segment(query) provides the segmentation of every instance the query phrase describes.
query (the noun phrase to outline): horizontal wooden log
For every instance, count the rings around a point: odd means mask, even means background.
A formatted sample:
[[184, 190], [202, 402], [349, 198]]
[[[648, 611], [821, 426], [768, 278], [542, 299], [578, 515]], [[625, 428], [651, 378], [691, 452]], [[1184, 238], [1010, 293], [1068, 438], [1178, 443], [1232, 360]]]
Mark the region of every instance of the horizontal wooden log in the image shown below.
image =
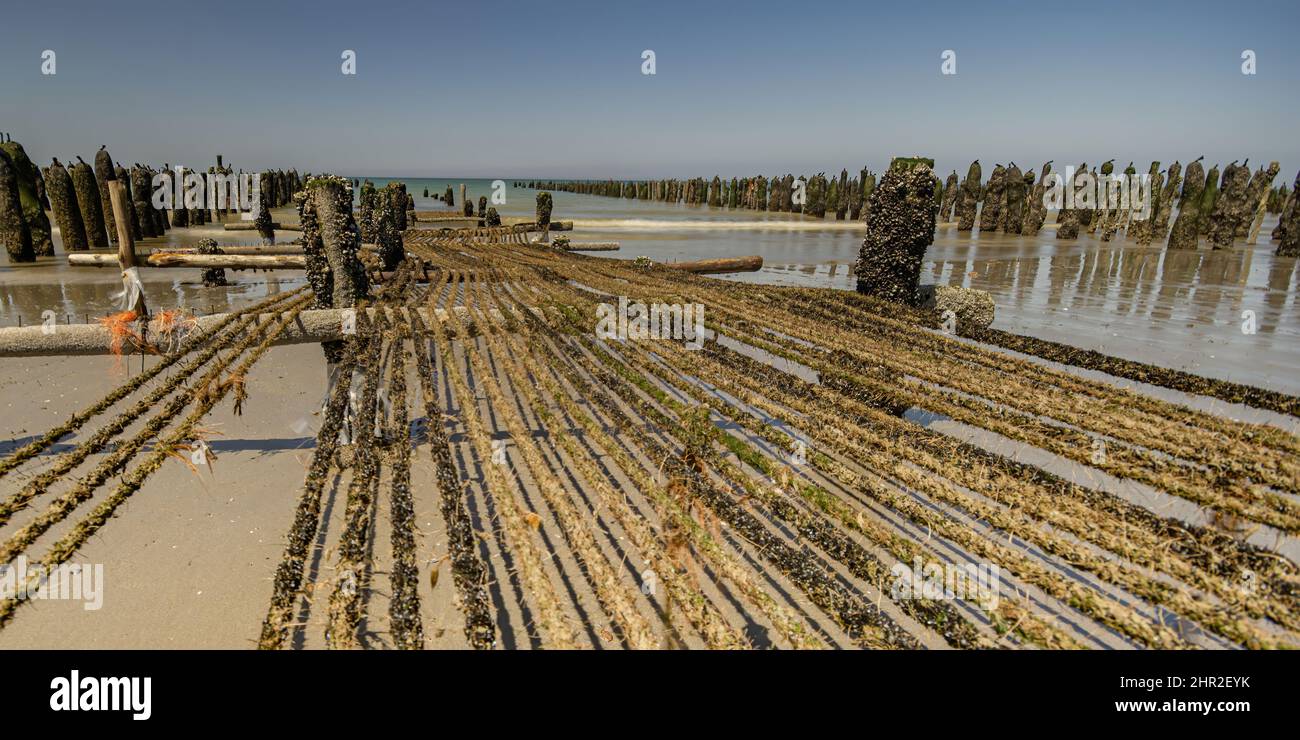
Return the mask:
[[434, 223], [452, 221], [479, 221], [479, 216], [464, 216], [463, 214], [447, 212], [409, 211], [407, 213], [414, 213], [420, 223]]
[[[110, 354], [112, 338], [108, 329], [100, 324], [59, 324], [51, 327], [37, 326], [0, 328], [0, 357], [84, 356]], [[343, 324], [347, 309], [319, 309], [302, 311], [275, 340], [274, 345], [288, 345], [344, 339]], [[144, 347], [127, 338], [122, 347], [122, 353], [133, 354], [142, 351], [153, 353], [160, 351], [155, 342], [163, 342], [162, 352], [167, 349], [165, 339], [156, 331], [156, 319], [143, 330]], [[187, 331], [203, 331], [226, 319], [226, 313], [195, 317]], [[462, 320], [473, 321], [473, 316], [460, 306], [452, 308]], [[429, 308], [419, 308], [420, 316], [429, 324]], [[437, 308], [439, 320], [449, 319], [446, 309]], [[363, 309], [371, 319], [382, 309]], [[263, 314], [263, 321], [275, 318], [280, 314]], [[493, 317], [500, 319], [502, 315], [498, 309], [491, 309]], [[390, 309], [390, 318], [399, 312]]]
[[[277, 245], [218, 245], [219, 253], [226, 255], [294, 255], [303, 253], [303, 247], [298, 244], [281, 244]], [[151, 254], [175, 254], [190, 255], [199, 254], [196, 248], [159, 247], [152, 249]]]
[[[70, 266], [84, 266], [121, 268], [117, 253], [100, 252], [98, 253], [78, 252], [66, 254], [67, 261]], [[138, 263], [143, 265], [150, 255], [136, 253]]]
[[[253, 221], [237, 221], [227, 222], [223, 224], [223, 229], [230, 231], [247, 231], [256, 230], [256, 226]], [[273, 222], [271, 227], [275, 230], [294, 231], [301, 231], [301, 224], [282, 224], [278, 222]]]
[[756, 255], [750, 256], [719, 258], [685, 262], [665, 263], [664, 266], [674, 269], [697, 274], [714, 274], [759, 271], [763, 265], [763, 257]]
[[564, 248], [567, 251], [615, 251], [620, 249], [620, 242], [570, 242], [568, 246]]
[[147, 264], [153, 267], [169, 267], [251, 269], [306, 269], [306, 257], [301, 254], [265, 255], [188, 254], [184, 254], [172, 252], [154, 253], [148, 257]]

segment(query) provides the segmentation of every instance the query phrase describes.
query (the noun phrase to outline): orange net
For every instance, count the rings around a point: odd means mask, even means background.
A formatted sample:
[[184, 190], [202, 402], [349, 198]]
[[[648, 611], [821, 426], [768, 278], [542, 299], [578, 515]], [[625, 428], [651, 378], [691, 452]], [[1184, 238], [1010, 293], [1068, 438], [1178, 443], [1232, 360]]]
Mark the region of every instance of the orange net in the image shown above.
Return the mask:
[[159, 344], [164, 347], [174, 348], [179, 346], [186, 336], [197, 324], [197, 320], [182, 309], [171, 309], [158, 312], [152, 326], [160, 338]]
[[132, 343], [131, 350], [144, 345], [144, 340], [135, 327], [138, 316], [136, 312], [128, 310], [112, 314], [98, 320], [108, 331], [110, 335], [110, 353], [120, 359], [127, 339]]

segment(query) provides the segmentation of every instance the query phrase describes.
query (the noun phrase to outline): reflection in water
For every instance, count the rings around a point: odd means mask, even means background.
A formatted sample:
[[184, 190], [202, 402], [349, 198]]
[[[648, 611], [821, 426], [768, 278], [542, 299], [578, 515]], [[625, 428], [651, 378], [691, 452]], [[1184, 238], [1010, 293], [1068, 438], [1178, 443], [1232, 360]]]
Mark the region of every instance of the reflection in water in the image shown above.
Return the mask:
[[[1035, 238], [999, 235], [979, 239], [941, 227], [923, 265], [922, 282], [958, 285], [988, 291], [996, 302], [998, 328], [1197, 373], [1297, 393], [1300, 388], [1300, 316], [1296, 303], [1297, 259], [1275, 257], [1272, 244], [1240, 245], [1228, 250], [1182, 251], [1082, 238], [1075, 242], [1057, 242], [1050, 230]], [[731, 279], [853, 289], [852, 262], [859, 246], [857, 235], [845, 236], [836, 258], [827, 261], [782, 263], [769, 259], [763, 272]], [[1253, 312], [1255, 334], [1244, 333], [1248, 312]]]

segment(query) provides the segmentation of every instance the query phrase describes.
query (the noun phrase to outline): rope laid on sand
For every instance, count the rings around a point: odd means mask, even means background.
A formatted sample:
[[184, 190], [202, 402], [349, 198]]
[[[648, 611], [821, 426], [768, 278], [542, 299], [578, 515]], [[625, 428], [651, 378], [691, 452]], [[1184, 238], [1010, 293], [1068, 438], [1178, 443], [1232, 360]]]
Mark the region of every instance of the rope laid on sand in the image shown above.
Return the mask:
[[[46, 571], [69, 560], [83, 544], [110, 520], [118, 508], [140, 488], [148, 477], [162, 467], [166, 460], [191, 439], [200, 420], [238, 384], [232, 383], [220, 383], [199, 399], [192, 411], [162, 441], [155, 445], [153, 453], [123, 478], [117, 488], [86, 517], [55, 543], [39, 561]], [[305, 300], [288, 313], [275, 321], [260, 344], [247, 356], [231, 374], [231, 378], [243, 378], [254, 363], [261, 359], [278, 335], [296, 316], [305, 304]], [[0, 602], [0, 629], [8, 624], [17, 608], [28, 601], [36, 583], [35, 575], [22, 596], [16, 596]], [[55, 520], [64, 518], [80, 500], [64, 506], [55, 505], [47, 514], [47, 520]]]
[[0, 461], [0, 478], [26, 461], [39, 454], [67, 435], [77, 430], [89, 420], [144, 385], [200, 346], [210, 341], [238, 319], [272, 309], [300, 294], [306, 288], [300, 288], [292, 291], [274, 296], [241, 310], [227, 314], [225, 318], [213, 326], [198, 333], [189, 335], [174, 352], [169, 353], [157, 364], [118, 387], [102, 399], [86, 409], [76, 413], [66, 422], [49, 430], [38, 439], [26, 445]]

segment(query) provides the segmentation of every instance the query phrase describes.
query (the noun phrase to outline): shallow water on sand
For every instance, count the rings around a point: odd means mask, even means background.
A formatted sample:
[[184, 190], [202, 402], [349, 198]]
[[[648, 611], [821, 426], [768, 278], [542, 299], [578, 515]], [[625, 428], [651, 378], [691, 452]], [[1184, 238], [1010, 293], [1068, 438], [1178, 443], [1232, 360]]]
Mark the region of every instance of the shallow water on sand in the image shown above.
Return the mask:
[[[990, 291], [997, 305], [995, 327], [1159, 365], [1300, 394], [1300, 321], [1296, 259], [1275, 257], [1268, 238], [1277, 217], [1268, 216], [1257, 245], [1238, 244], [1226, 250], [1169, 251], [1158, 245], [1140, 247], [1123, 240], [1104, 242], [1086, 235], [1075, 241], [1057, 241], [1051, 224], [1035, 237], [961, 233], [941, 224], [923, 265], [922, 282], [958, 285]], [[629, 259], [644, 255], [659, 262], [754, 254], [764, 257], [765, 267], [759, 272], [725, 277], [742, 281], [854, 289], [852, 267], [865, 230], [859, 222], [816, 220], [797, 215], [658, 203], [555, 192], [553, 219], [575, 221], [574, 241], [619, 241], [621, 250], [600, 255]], [[41, 310], [52, 309], [60, 315], [101, 315], [116, 306], [111, 296], [120, 289], [111, 271], [66, 267], [61, 256], [18, 267], [0, 261], [0, 327], [41, 321]], [[260, 299], [269, 291], [265, 273], [228, 272], [237, 285], [230, 290], [202, 288], [193, 270], [145, 270], [146, 287], [155, 305], [182, 305], [205, 313]], [[461, 181], [471, 202], [493, 195], [493, 181], [403, 178], [420, 211], [453, 211], [432, 197], [450, 185], [459, 206]], [[178, 229], [140, 246], [189, 246], [206, 235], [226, 244], [260, 244], [255, 232], [227, 232], [209, 225], [200, 229]], [[505, 218], [532, 218], [537, 190], [512, 187], [505, 178], [504, 203], [493, 204]], [[274, 282], [277, 290], [302, 284], [283, 272]], [[275, 210], [276, 221], [296, 222], [293, 208]], [[1254, 313], [1254, 334], [1243, 331], [1246, 310]], [[370, 178], [380, 188], [389, 180]]]

